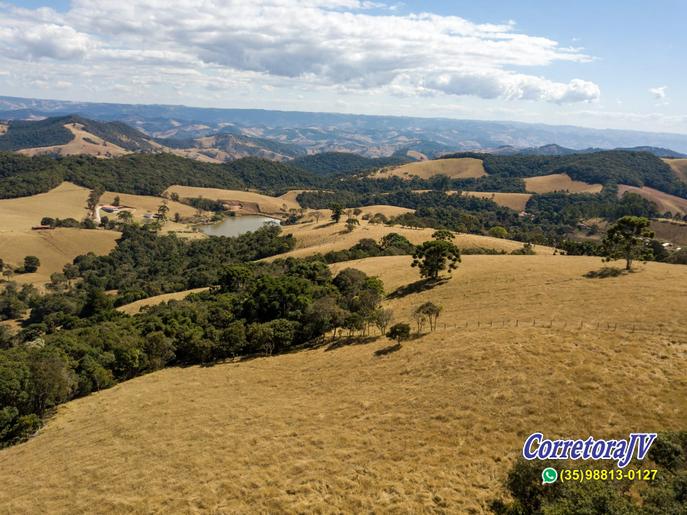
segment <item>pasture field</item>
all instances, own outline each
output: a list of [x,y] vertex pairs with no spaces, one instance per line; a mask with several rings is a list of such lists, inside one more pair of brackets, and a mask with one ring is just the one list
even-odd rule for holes
[[[360,220],[360,226],[355,228],[352,232],[348,232],[343,219],[337,225],[328,219],[328,212],[322,210],[323,216],[318,223],[313,222],[282,227],[284,234],[292,234],[296,239],[296,248],[292,251],[274,257],[302,257],[315,254],[348,249],[364,238],[370,238],[378,241],[385,235],[393,232],[403,235],[413,244],[419,244],[425,241],[431,240],[435,229],[423,228],[418,229],[401,226],[389,226],[381,224],[371,224],[364,220]],[[510,252],[522,248],[523,244],[512,240],[502,239],[485,236],[461,233],[455,233],[454,243],[460,248],[490,248]],[[383,211],[388,215],[399,214],[401,209],[393,206],[372,206],[362,210],[364,214],[366,209],[371,213]],[[537,246],[534,251],[549,254],[553,252],[552,248],[541,246]],[[379,208],[387,208],[385,211]]]
[[120,233],[115,231],[66,228],[59,228],[47,231],[0,232],[0,256],[5,262],[17,267],[23,264],[24,257],[30,255],[37,256],[41,263],[37,272],[26,274],[15,274],[11,279],[19,284],[29,283],[39,286],[49,282],[51,273],[61,272],[65,264],[71,263],[75,257],[92,252],[99,255],[107,254],[114,248]]
[[[297,209],[301,206],[296,202],[295,198],[283,197],[272,197],[254,192],[235,190],[228,190],[212,188],[206,188],[183,186],[172,186],[166,190],[166,194],[176,193],[182,198],[193,198],[202,197],[207,199],[227,201],[235,201],[248,203],[257,205],[257,212],[267,214],[284,214],[290,209]],[[242,212],[249,212],[253,210],[247,205]]]
[[682,181],[687,183],[687,159],[663,159],[673,170],[675,173]]
[[56,218],[73,218],[80,221],[88,214],[85,208],[89,190],[66,182],[48,192],[28,197],[0,200],[0,258],[15,267],[21,266],[26,255],[35,255],[40,259],[41,265],[36,273],[13,275],[12,280],[20,284],[29,283],[39,286],[48,282],[51,274],[55,272],[61,272],[64,265],[71,262],[76,256],[92,252],[99,254],[107,254],[114,246],[120,233],[113,231],[61,228],[45,231],[35,231],[30,228],[40,224],[41,219],[46,216]]
[[559,191],[564,191],[570,193],[600,193],[604,187],[600,184],[590,184],[580,181],[573,180],[566,174],[552,174],[543,176],[526,178],[524,179],[526,186],[526,191],[534,193],[547,193]]
[[463,193],[468,196],[492,200],[497,204],[503,207],[506,207],[517,211],[521,211],[525,210],[526,204],[532,196],[531,194],[523,193],[512,193],[490,192],[469,192],[467,191]]
[[487,175],[481,160],[473,158],[449,158],[408,163],[399,167],[383,170],[373,175],[374,178],[386,178],[395,176],[409,179],[415,176],[426,179],[439,174],[446,175],[454,179],[471,178],[477,178]]
[[[687,421],[687,387],[685,330],[681,318],[686,308],[687,268],[656,263],[639,266],[634,274],[605,279],[586,279],[582,274],[602,267],[600,258],[550,256],[465,256],[452,281],[386,301],[398,320],[408,320],[411,309],[428,299],[444,307],[437,331],[407,342],[397,351],[378,358],[375,353],[391,344],[382,338],[351,342],[326,342],[323,347],[272,357],[213,366],[165,369],[61,406],[36,437],[23,444],[0,451],[0,513],[127,513],[386,512],[405,513],[428,512],[477,513],[486,511],[487,501],[502,493],[502,483],[526,436],[538,430],[552,437],[626,437],[629,432],[684,428]],[[350,266],[381,276],[389,292],[417,281],[407,256],[372,258],[331,266],[335,271]],[[513,325],[513,320],[551,320],[555,323]],[[505,327],[474,323],[489,320],[510,320]],[[595,326],[596,320],[620,324],[615,330]],[[624,327],[640,323],[648,330],[634,332]],[[468,319],[469,327],[456,328]]]
[[626,185],[618,185],[618,195],[621,196],[626,192],[630,192],[635,193],[655,203],[660,213],[664,213],[668,211],[674,214],[687,214],[687,200],[646,186],[640,188]]

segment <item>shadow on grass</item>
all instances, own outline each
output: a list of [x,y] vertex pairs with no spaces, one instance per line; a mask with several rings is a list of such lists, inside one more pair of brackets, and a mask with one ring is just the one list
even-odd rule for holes
[[396,352],[402,348],[402,346],[399,342],[395,344],[391,345],[378,350],[374,352],[374,357],[379,357],[387,355]]
[[366,345],[374,342],[380,337],[376,336],[354,336],[350,337],[345,337],[339,338],[330,343],[326,348],[325,351],[332,351],[340,348],[345,346],[360,345]]
[[597,279],[617,277],[630,273],[626,270],[615,267],[604,267],[599,270],[590,271],[583,275],[587,278]]
[[398,288],[394,291],[387,295],[387,299],[392,299],[401,298],[410,294],[423,292],[445,283],[448,282],[449,278],[441,278],[437,279],[422,279],[410,284]]

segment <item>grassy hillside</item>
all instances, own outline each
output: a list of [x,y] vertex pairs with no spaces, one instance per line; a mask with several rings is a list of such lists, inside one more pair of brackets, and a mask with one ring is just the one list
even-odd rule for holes
[[[432,239],[432,234],[436,231],[428,228],[420,229],[398,226],[390,226],[379,224],[371,224],[364,220],[360,220],[360,226],[349,233],[344,222],[334,224],[324,216],[319,223],[309,223],[283,227],[284,233],[293,235],[296,239],[296,248],[284,256],[302,257],[320,253],[324,254],[328,252],[348,249],[364,238],[370,238],[378,241],[385,235],[391,233],[401,234],[414,244],[419,244]],[[472,234],[455,234],[454,243],[461,249],[487,248],[509,252],[522,248],[522,243],[514,241]],[[386,211],[387,216],[402,214],[403,209],[390,206],[372,206],[364,209],[371,214]],[[537,246],[536,251],[544,253],[553,253],[550,247]],[[329,214],[323,210],[323,215]]]
[[646,187],[639,188],[631,186],[621,185],[618,188],[618,195],[621,196],[626,192],[635,193],[655,203],[659,213],[671,212],[673,214],[687,214],[687,199],[668,194],[652,188]]
[[8,122],[6,133],[0,135],[0,150],[7,151],[12,151],[45,147],[55,147],[68,144],[75,138],[75,134],[66,127],[76,125],[90,135],[129,151],[149,151],[153,149],[148,138],[144,134],[121,122],[99,122],[76,116],[65,116],[49,118],[38,121],[29,121],[15,120]]
[[561,191],[572,193],[599,193],[604,187],[600,184],[590,184],[580,181],[573,181],[568,174],[553,174],[542,176],[529,178],[525,179],[526,189],[528,192],[539,193],[547,193]]
[[[651,263],[630,276],[608,279],[585,279],[582,274],[601,266],[600,259],[553,256],[466,256],[454,280],[430,290],[389,301],[398,319],[406,319],[410,308],[427,299],[444,305],[438,332],[404,344],[399,351],[380,358],[373,354],[390,343],[376,340],[365,345],[333,346],[237,363],[164,370],[63,405],[40,433],[25,444],[0,451],[0,504],[11,513],[60,512],[273,512],[481,512],[500,489],[512,459],[519,455],[525,436],[536,430],[557,437],[625,437],[628,432],[676,429],[685,426],[684,329],[679,318],[686,308],[682,285],[687,281],[687,268]],[[344,264],[380,274],[389,291],[416,280],[406,257],[385,257]],[[476,321],[509,320],[508,327],[476,326]],[[616,331],[596,327],[596,321],[621,324]],[[460,325],[469,320],[469,328],[443,330],[443,324]],[[625,330],[634,322],[652,331]],[[515,327],[514,319],[541,321]]]
[[440,159],[410,163],[394,168],[388,169],[374,175],[375,178],[399,177],[408,179],[414,177],[426,179],[436,175],[445,175],[453,179],[457,179],[478,178],[486,175],[482,162],[478,159],[470,158],[458,158],[454,159]]
[[664,161],[671,167],[679,179],[687,184],[687,159],[665,159]]
[[291,188],[320,186],[320,180],[309,172],[283,164],[255,158],[246,158],[224,164],[205,163],[168,154],[131,154],[107,160],[89,156],[73,156],[56,159],[41,157],[28,158],[9,154],[0,154],[0,198],[20,197],[44,192],[66,180],[88,188],[100,187],[106,190],[145,195],[159,195],[170,186],[175,185],[234,189],[259,188],[268,191],[281,191]]
[[677,177],[669,165],[658,157],[648,152],[614,150],[579,154],[546,156],[538,155],[515,155],[507,156],[487,154],[462,153],[444,157],[473,157],[483,160],[484,168],[489,175],[509,177],[535,177],[556,174],[567,174],[571,179],[592,184],[626,184],[639,187],[646,186],[687,198],[687,187]]

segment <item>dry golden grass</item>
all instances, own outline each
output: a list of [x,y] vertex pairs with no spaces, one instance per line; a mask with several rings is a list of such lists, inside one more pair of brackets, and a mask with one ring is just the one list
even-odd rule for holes
[[673,170],[680,180],[687,183],[687,159],[663,159]]
[[[181,186],[172,186],[166,190],[166,194],[176,193],[182,198],[188,198],[201,197],[214,200],[235,201],[256,204],[260,213],[269,214],[283,214],[285,206],[287,211],[290,209],[297,209],[301,206],[294,200],[282,197],[272,197],[248,191],[230,190]],[[243,211],[250,211],[248,205]]]
[[118,156],[130,153],[130,152],[114,144],[106,142],[101,138],[82,129],[83,125],[75,123],[70,123],[63,126],[74,134],[74,139],[67,144],[54,146],[25,149],[19,150],[18,153],[30,156],[45,154],[74,155],[86,154],[101,158],[106,158]]
[[[687,268],[651,263],[629,276],[601,280],[583,279],[580,274],[601,265],[599,258],[548,256],[467,256],[453,280],[431,290],[389,302],[401,320],[424,299],[444,305],[438,332],[404,344],[401,350],[380,359],[372,353],[390,343],[382,340],[369,344],[307,351],[232,364],[164,370],[62,406],[41,432],[27,443],[0,451],[0,511],[11,513],[305,513],[426,512],[465,513],[486,511],[486,502],[498,494],[510,464],[530,432],[541,431],[553,437],[625,437],[628,432],[685,428],[687,376],[683,364],[687,355],[684,338],[657,334],[569,328],[443,329],[443,322],[456,324],[468,317],[493,318],[562,317],[630,321],[636,316],[648,324],[666,323],[665,331],[681,329],[681,317],[687,307],[683,286],[687,281]],[[392,287],[408,284],[416,278],[405,257],[387,257],[350,263],[379,275]]]
[[405,154],[409,157],[417,160],[420,161],[428,160],[428,157],[424,154],[418,151],[412,150],[410,150]]
[[13,275],[12,280],[20,284],[29,283],[39,286],[48,282],[51,274],[57,272],[61,272],[65,264],[72,262],[75,257],[90,252],[100,255],[107,254],[114,248],[116,241],[120,236],[119,232],[114,231],[58,228],[53,230],[43,231],[0,232],[0,256],[5,262],[17,267],[23,264],[24,256],[33,255],[40,259],[41,265],[36,273]]
[[[416,229],[400,226],[388,226],[380,224],[371,224],[364,220],[360,220],[360,226],[349,233],[343,220],[337,224],[332,223],[323,211],[323,216],[318,223],[313,222],[282,227],[284,234],[292,234],[296,239],[296,249],[278,257],[302,257],[315,254],[348,249],[364,238],[371,238],[378,241],[385,235],[394,232],[403,235],[413,244],[419,244],[425,241],[431,240],[435,229]],[[523,244],[515,241],[470,234],[456,233],[454,243],[461,248],[491,248],[508,252],[522,248]],[[553,253],[552,248],[540,246],[535,249],[542,253]],[[370,213],[380,212],[377,208],[384,207],[398,209],[391,206],[370,206]],[[394,209],[389,209],[388,214],[392,213]]]
[[140,312],[143,308],[157,305],[174,300],[182,300],[192,294],[206,291],[210,288],[197,288],[189,290],[155,296],[144,299],[118,307],[117,310],[128,315],[134,315]]
[[89,192],[86,188],[79,187],[69,182],[65,182],[48,192],[28,197],[0,200],[0,232],[29,230],[33,226],[39,225],[42,217],[46,216],[56,218],[74,218],[81,221],[87,215],[86,204]]
[[590,184],[580,181],[574,181],[566,174],[552,174],[544,176],[534,177],[524,179],[526,186],[526,191],[534,193],[546,193],[559,191],[563,191],[571,193],[600,193],[604,187],[600,184]]
[[22,265],[25,256],[32,255],[38,256],[42,264],[37,273],[17,275],[12,279],[20,283],[45,284],[52,273],[62,271],[63,266],[71,261],[77,256],[91,251],[97,254],[106,254],[113,248],[120,233],[111,231],[72,229],[58,229],[47,231],[32,231],[31,227],[39,225],[43,217],[83,219],[87,213],[85,206],[89,190],[66,182],[49,192],[28,197],[0,200],[0,257],[15,267]]
[[396,168],[384,170],[371,176],[375,178],[386,178],[396,176],[409,179],[415,176],[425,179],[427,179],[435,175],[443,174],[455,179],[462,178],[475,178],[487,175],[485,171],[481,160],[473,158],[452,158],[450,159],[441,159],[415,162],[406,164]]
[[531,194],[523,193],[512,193],[490,192],[464,192],[464,194],[469,196],[491,200],[492,200],[497,204],[517,211],[521,211],[525,210],[526,204],[532,196]]
[[687,214],[687,200],[646,186],[640,188],[638,187],[623,185],[618,185],[618,196],[620,197],[626,192],[635,193],[655,203],[660,213],[665,213],[667,210],[674,214]]

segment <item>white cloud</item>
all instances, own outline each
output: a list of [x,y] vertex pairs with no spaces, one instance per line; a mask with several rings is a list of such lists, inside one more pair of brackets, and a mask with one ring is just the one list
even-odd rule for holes
[[660,100],[665,100],[667,97],[667,86],[662,86],[658,87],[650,88],[649,91],[654,97],[655,99]]
[[[174,75],[176,80],[185,75],[190,84],[202,83],[204,89],[217,75],[228,74],[250,78],[257,87],[277,84],[301,88],[336,88],[345,91],[371,91],[399,95],[467,95],[487,99],[529,100],[556,103],[592,102],[600,97],[599,86],[582,78],[562,82],[527,73],[527,67],[545,67],[561,61],[583,63],[592,59],[579,48],[562,48],[555,40],[519,33],[512,21],[504,24],[478,24],[459,17],[428,14],[395,15],[392,6],[362,0],[84,0],[73,0],[69,12],[59,14],[49,9],[19,9],[0,3],[0,38],[0,57],[22,61],[43,59],[60,65],[53,68],[65,80],[77,60],[95,67],[110,64],[110,70],[91,71],[91,79],[106,79],[115,70],[125,69],[128,76],[137,76],[142,81]],[[375,14],[369,10],[380,9],[385,14]]]

